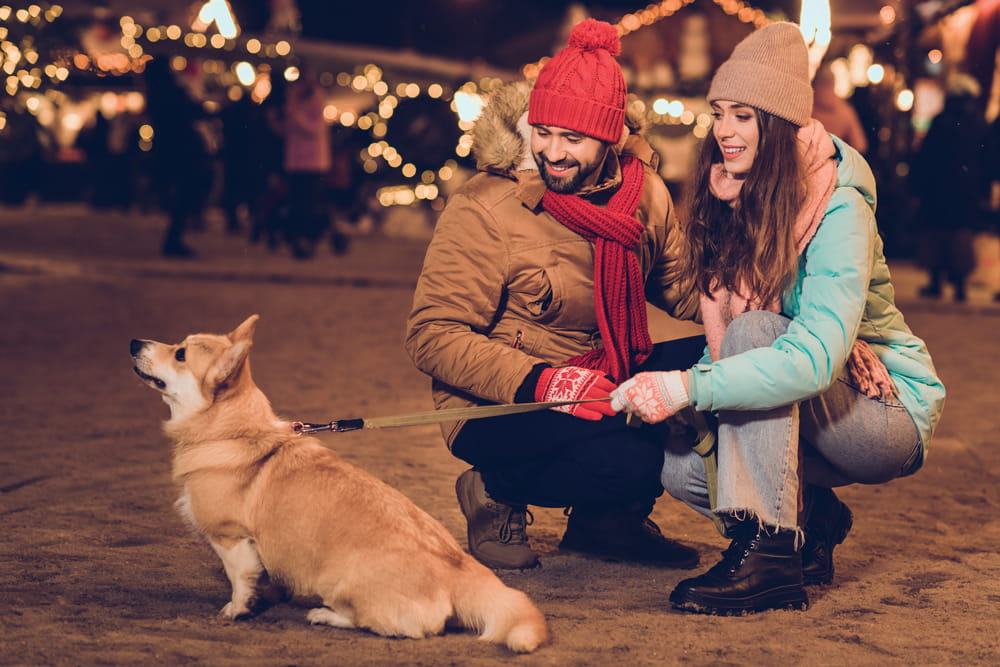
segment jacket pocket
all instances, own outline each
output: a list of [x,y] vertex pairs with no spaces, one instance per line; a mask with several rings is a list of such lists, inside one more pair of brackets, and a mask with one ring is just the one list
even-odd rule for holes
[[557,316],[559,309],[559,303],[556,288],[553,284],[553,280],[549,267],[538,267],[531,271],[520,274],[517,279],[508,286],[508,291],[511,302],[509,305],[525,317],[537,322],[544,323],[550,321]]

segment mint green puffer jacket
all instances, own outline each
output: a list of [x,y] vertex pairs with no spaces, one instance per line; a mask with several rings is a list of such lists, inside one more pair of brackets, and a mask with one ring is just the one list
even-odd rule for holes
[[689,373],[691,404],[697,410],[763,410],[802,401],[824,392],[838,378],[856,337],[866,341],[884,364],[896,384],[899,399],[913,419],[922,442],[924,458],[943,409],[945,390],[923,340],[912,333],[894,301],[894,290],[875,219],[875,179],[868,164],[858,152],[834,137],[839,156],[838,181],[820,226],[800,257],[798,277],[782,299],[782,313],[793,320],[787,331],[771,345],[712,363],[707,354]]

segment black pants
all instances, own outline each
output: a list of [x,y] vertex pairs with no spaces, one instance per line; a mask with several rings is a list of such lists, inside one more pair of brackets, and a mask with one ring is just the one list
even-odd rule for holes
[[[639,504],[650,508],[663,490],[660,480],[664,443],[670,427],[666,424],[633,426],[626,424],[626,416],[621,414],[596,421],[588,421],[560,412],[544,410],[523,414],[472,420],[465,424],[453,443],[452,453],[474,466],[482,473],[488,493],[499,501],[510,504],[561,507],[625,508]],[[688,369],[701,357],[705,344],[703,335],[655,344],[652,355],[638,371]]]

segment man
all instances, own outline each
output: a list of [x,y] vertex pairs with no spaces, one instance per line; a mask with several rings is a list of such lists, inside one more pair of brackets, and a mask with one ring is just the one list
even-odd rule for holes
[[[704,345],[703,337],[652,346],[645,315],[645,299],[677,316],[689,318],[696,314],[696,302],[677,286],[672,251],[678,227],[671,197],[656,172],[657,156],[645,141],[626,127],[626,87],[615,57],[620,49],[618,34],[609,24],[588,19],[573,29],[568,45],[545,65],[532,89],[522,82],[496,92],[473,131],[480,172],[449,199],[429,246],[407,324],[406,347],[417,368],[433,377],[433,395],[437,408],[588,398],[606,399],[617,384],[641,368],[676,369],[699,358]],[[538,563],[527,541],[528,505],[571,508],[561,549],[603,557],[690,569],[699,562],[696,550],[665,538],[648,516],[663,489],[660,480],[666,429],[632,428],[602,400],[543,411],[445,424],[443,432],[453,454],[475,466],[460,476],[455,487],[468,525],[469,551],[492,568],[528,568]]]

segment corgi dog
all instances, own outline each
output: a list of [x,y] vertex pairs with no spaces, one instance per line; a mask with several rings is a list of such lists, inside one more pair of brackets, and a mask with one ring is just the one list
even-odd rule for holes
[[193,334],[176,344],[134,339],[129,346],[136,374],[168,403],[170,414],[162,427],[173,443],[172,475],[182,492],[176,506],[187,521],[205,538],[221,559],[233,593],[219,614],[226,619],[246,619],[278,602],[291,599],[319,601],[306,615],[310,623],[367,630],[388,637],[422,638],[443,633],[446,627],[466,628],[519,654],[533,651],[550,638],[545,618],[525,593],[506,586],[493,572],[465,552],[444,526],[395,489],[343,459],[316,438],[299,434],[291,423],[276,416],[266,396],[252,380],[248,357],[259,316],[252,315],[227,335]]

